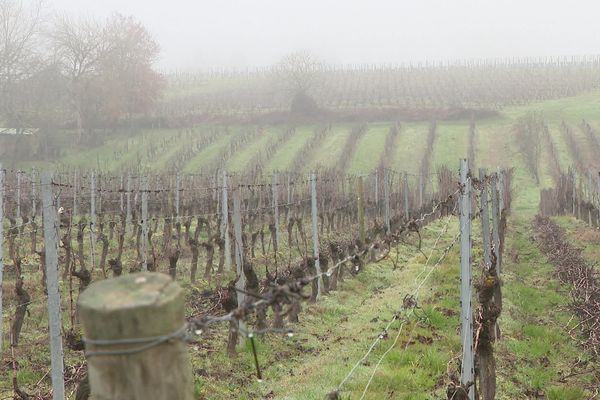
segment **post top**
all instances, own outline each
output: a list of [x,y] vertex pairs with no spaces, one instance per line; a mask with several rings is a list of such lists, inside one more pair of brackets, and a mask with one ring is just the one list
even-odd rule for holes
[[147,272],[138,273],[125,275],[115,278],[100,281],[92,283],[81,295],[79,301],[79,307],[99,311],[104,311],[108,312],[133,308],[137,307],[158,306],[172,300],[180,293],[181,287],[166,274]]

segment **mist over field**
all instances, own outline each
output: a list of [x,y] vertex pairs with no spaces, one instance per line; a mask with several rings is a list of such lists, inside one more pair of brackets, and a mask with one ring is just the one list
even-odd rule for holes
[[167,70],[179,69],[190,70],[218,67],[239,68],[270,65],[291,51],[307,49],[329,64],[370,64],[457,60],[464,59],[597,54],[599,50],[600,32],[596,27],[596,16],[600,10],[600,5],[592,0],[566,2],[557,0],[499,1],[458,0],[392,1],[279,1],[275,0],[194,2],[185,0],[165,1],[137,1],[49,0],[53,9],[75,15],[82,14],[104,18],[116,11],[128,15],[135,15],[148,28],[163,49],[158,66]]
[[379,400],[587,400],[599,398],[600,388],[600,39],[598,1],[484,0],[360,1],[0,0],[0,400],[202,400],[206,399]]

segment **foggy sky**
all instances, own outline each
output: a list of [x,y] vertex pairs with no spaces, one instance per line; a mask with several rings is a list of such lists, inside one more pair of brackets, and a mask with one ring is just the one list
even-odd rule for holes
[[527,56],[587,55],[600,53],[600,2],[596,0],[391,0],[296,0],[46,0],[46,4],[53,10],[69,14],[105,17],[115,12],[134,16],[145,24],[163,49],[158,67],[166,70],[181,69],[201,69],[213,67],[240,67],[270,65],[292,50],[309,49],[326,62],[338,64],[369,63],[393,63],[415,61]]

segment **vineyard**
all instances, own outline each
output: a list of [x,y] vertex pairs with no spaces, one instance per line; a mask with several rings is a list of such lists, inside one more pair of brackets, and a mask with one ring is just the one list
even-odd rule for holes
[[[600,252],[600,162],[600,94],[597,90],[597,59],[541,62],[322,70],[328,84],[311,94],[331,114],[309,121],[293,118],[281,121],[257,118],[284,112],[286,100],[277,96],[268,71],[169,76],[169,93],[151,125],[132,134],[106,133],[102,143],[64,145],[52,156],[29,162],[3,157],[0,178],[1,341],[0,399],[87,398],[95,386],[121,399],[132,398],[131,381],[142,398],[160,389],[160,398],[239,399],[593,399],[600,391],[600,293],[596,260]],[[160,309],[135,313],[145,285],[159,287]]]

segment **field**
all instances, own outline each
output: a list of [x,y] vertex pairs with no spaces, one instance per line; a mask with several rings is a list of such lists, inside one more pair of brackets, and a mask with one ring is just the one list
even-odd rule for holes
[[[429,201],[443,188],[434,176],[443,166],[458,172],[459,158],[473,157],[470,168],[512,169],[512,204],[507,222],[502,276],[503,308],[499,321],[502,336],[495,344],[498,399],[591,399],[598,395],[600,375],[593,353],[581,345],[583,340],[572,311],[569,288],[554,275],[554,266],[535,240],[534,216],[538,213],[540,190],[557,185],[553,162],[563,171],[579,163],[587,168],[598,168],[598,157],[593,138],[600,140],[600,92],[594,91],[576,96],[504,107],[491,118],[430,121],[384,121],[259,125],[199,124],[193,128],[150,130],[124,137],[116,133],[99,147],[66,147],[58,159],[14,164],[13,170],[55,169],[66,176],[76,170],[96,169],[108,176],[125,177],[132,172],[170,176],[172,185],[176,170],[183,174],[212,175],[217,168],[226,169],[234,177],[262,182],[279,170],[282,182],[293,172],[299,181],[313,171],[339,170],[331,177],[366,175],[367,203],[373,206],[375,185],[382,185],[371,172],[408,173],[413,206],[417,201],[417,174],[422,174]],[[419,304],[412,318],[392,324],[386,335],[340,390],[340,398],[393,399],[445,399],[453,366],[461,350],[458,315],[460,311],[458,246],[451,247],[446,257],[441,257],[460,231],[456,216],[440,217],[421,227],[422,242],[417,252],[415,236],[389,250],[390,255],[344,281],[317,302],[304,305],[292,337],[275,333],[258,337],[255,344],[263,376],[257,381],[252,348],[247,340],[232,358],[226,348],[228,330],[222,325],[189,343],[196,397],[203,399],[321,399],[335,390],[398,309],[405,294],[420,289]],[[11,349],[8,336],[18,303],[15,293],[16,275],[11,259],[5,251],[3,367],[0,372],[0,398],[9,398],[15,390],[14,383],[34,398],[48,398],[50,387],[47,312],[38,255],[22,253],[26,288],[33,299],[24,318],[21,343]],[[191,252],[184,248],[176,276],[186,292],[187,316],[213,308],[214,296],[236,275],[231,271],[201,277],[206,256],[202,255],[196,282],[189,279]],[[568,241],[584,248],[584,258],[593,265],[600,251],[599,235],[580,221],[564,216],[553,219],[568,231]],[[549,128],[535,165],[519,127],[534,112]],[[71,399],[85,370],[81,352],[69,348],[65,353],[67,389]],[[61,278],[64,326],[79,330],[68,299],[74,297],[73,278]],[[483,250],[481,226],[476,220],[473,230],[474,269],[480,265]],[[304,255],[293,240],[282,239],[280,253],[290,259]],[[268,275],[261,266],[270,264],[273,253],[269,247],[268,254],[252,258],[261,279]],[[136,261],[134,236],[125,238],[124,264]],[[328,241],[340,231],[355,233],[358,225],[352,221],[324,234]],[[368,223],[382,218],[381,208],[367,208]],[[308,186],[297,189],[297,199],[308,198]],[[119,193],[105,197],[107,213]],[[417,287],[424,270],[432,274],[422,287]],[[591,137],[581,128],[583,119],[592,127]],[[160,227],[155,227],[157,248],[163,239]],[[392,194],[401,192],[401,179],[397,179]],[[19,238],[23,250],[30,245],[29,238]],[[167,271],[168,258],[162,253],[162,271]],[[298,208],[303,218],[309,218],[309,211]],[[217,232],[220,223],[207,217]],[[92,280],[103,279],[98,268]],[[116,237],[109,244],[112,252],[117,245]],[[73,200],[65,188],[65,202]],[[269,189],[256,189],[267,197]],[[10,233],[9,221],[5,221],[5,232]],[[285,238],[285,223],[279,227]],[[215,189],[214,200],[222,195]],[[203,231],[199,239],[209,239]],[[91,251],[86,241],[85,254]]]

